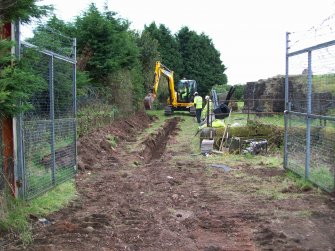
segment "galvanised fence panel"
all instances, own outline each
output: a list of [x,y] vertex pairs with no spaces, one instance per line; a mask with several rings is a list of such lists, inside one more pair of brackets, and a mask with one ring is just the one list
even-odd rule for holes
[[286,133],[288,138],[287,147],[287,153],[289,153],[289,157],[287,163],[287,168],[304,177],[306,149],[306,118],[292,114],[290,114],[288,120],[288,125],[286,128]]
[[31,102],[34,108],[20,115],[17,123],[18,133],[18,159],[17,176],[21,183],[19,194],[23,199],[30,199],[73,177],[76,172],[76,76],[75,42],[71,42],[65,51],[69,54],[61,54],[35,46],[26,42],[21,43],[21,53],[20,57],[25,64],[30,65],[31,70],[43,79],[41,88],[38,92],[34,94]]
[[285,101],[285,154],[284,163],[285,167],[304,177],[329,192],[333,192],[335,187],[334,181],[335,177],[334,172],[335,164],[335,53],[335,48],[334,31],[330,28],[334,26],[334,17],[330,17],[324,21],[321,25],[306,32],[288,33],[286,42],[287,46],[286,60],[286,75],[285,86],[286,90]]
[[[334,191],[334,181],[335,151],[335,121],[322,120],[318,119],[312,119],[311,134],[311,140],[310,163],[310,168],[309,179],[313,182],[317,184],[321,187],[328,191]],[[326,125],[322,124],[326,122]]]
[[55,59],[54,64],[54,138],[55,164],[56,168],[55,173],[57,182],[61,182],[68,179],[68,177],[72,177],[75,172],[76,158],[76,126],[75,101],[76,103],[73,81],[73,64],[59,59]]

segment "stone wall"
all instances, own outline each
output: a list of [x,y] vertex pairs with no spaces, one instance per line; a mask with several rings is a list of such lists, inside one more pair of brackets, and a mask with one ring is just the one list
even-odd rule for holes
[[[278,76],[271,78],[247,83],[244,95],[244,106],[243,110],[246,114],[248,112],[283,112],[285,108],[285,76]],[[289,77],[289,99],[291,102],[291,110],[297,112],[307,112],[307,75],[298,75]],[[325,115],[331,109],[335,108],[335,95],[329,92],[325,92],[321,93],[312,93],[312,113]]]
[[285,94],[284,90],[285,82],[285,77],[280,76],[278,77],[271,78],[264,80],[260,80],[256,82],[247,82],[244,97],[244,112],[250,111],[253,112],[280,112],[284,111],[284,104]]

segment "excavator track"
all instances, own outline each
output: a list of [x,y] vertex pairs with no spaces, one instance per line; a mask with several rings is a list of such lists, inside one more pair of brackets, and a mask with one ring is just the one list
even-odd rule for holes
[[173,111],[172,106],[166,106],[164,109],[164,114],[167,115],[172,115],[173,113]]

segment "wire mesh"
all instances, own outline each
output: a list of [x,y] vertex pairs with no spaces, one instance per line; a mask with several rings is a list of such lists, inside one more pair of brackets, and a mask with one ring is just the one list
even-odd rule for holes
[[[335,121],[320,121],[320,119],[312,119],[311,140],[310,168],[309,179],[328,191],[334,191],[334,170],[335,156],[334,152],[335,142]],[[325,126],[323,122],[327,122]]]
[[303,54],[294,56],[295,57],[290,57],[289,62],[289,70],[290,74],[288,77],[288,90],[289,92],[288,101],[290,104],[290,110],[296,112],[307,113],[308,79],[308,58],[306,53]]
[[89,133],[97,128],[106,126],[122,115],[113,103],[113,90],[105,87],[103,88],[95,87],[89,86],[91,87],[86,87],[85,92],[80,95],[77,99],[77,125],[78,123],[77,131],[79,136],[85,135]]
[[74,72],[74,64],[69,60],[65,60],[54,57],[52,53],[22,43],[21,52],[21,57],[24,65],[29,66],[30,70],[40,77],[44,80],[39,92],[36,92],[33,96],[31,102],[33,109],[21,115],[22,123],[21,122],[22,139],[23,159],[22,163],[23,177],[23,190],[21,193],[25,199],[30,199],[46,191],[60,183],[72,177],[76,171],[76,124]]
[[[246,125],[255,122],[259,124],[270,125],[274,125],[284,127],[284,117],[283,115],[285,103],[284,94],[284,77],[279,78],[274,80],[273,79],[265,80],[261,83],[255,82],[249,83],[246,87],[244,98],[243,100],[236,99],[234,93],[228,105],[232,111],[230,115],[229,122],[230,124],[234,124]],[[224,102],[226,97],[226,93],[217,93],[219,104]]]
[[324,43],[333,40],[335,33],[334,27],[335,25],[335,12],[334,14],[330,16],[325,19],[320,23],[306,30],[302,30],[293,32],[290,33],[289,46],[290,50],[292,51],[296,51],[304,49],[310,47],[315,46],[313,45]]
[[57,182],[61,182],[67,179],[75,173],[75,169],[73,168],[76,164],[76,126],[74,104],[76,102],[73,87],[72,76],[73,64],[57,59],[55,59],[54,66],[54,97],[55,101],[54,103],[55,111],[54,130],[55,160]]
[[[214,102],[215,118],[218,118],[223,115],[225,123],[227,127],[216,130],[214,138],[214,145],[219,148],[224,147],[229,148],[230,152],[236,152],[243,153],[246,146],[242,146],[243,142],[252,141],[261,141],[266,142],[265,152],[272,150],[276,151],[283,143],[284,121],[284,77],[266,80],[261,83],[249,83],[245,91],[244,100],[236,99],[234,93],[229,101],[228,106],[231,112],[225,115],[219,114],[217,109],[217,105],[227,104],[226,99],[226,93],[215,92],[217,97],[218,103]],[[211,138],[209,130],[204,130],[200,135],[200,140]],[[202,116],[205,117],[203,124],[207,124],[206,115],[206,106],[203,110]],[[209,121],[212,122],[211,113],[209,111]],[[238,139],[239,147],[236,146],[236,139]],[[209,126],[214,126],[210,122]],[[235,151],[237,147],[239,150]]]
[[306,119],[303,117],[295,115],[289,115],[288,121],[289,119],[288,127],[286,128],[286,132],[288,136],[287,149],[288,159],[288,163],[287,168],[293,171],[303,177],[305,177],[305,169],[306,147]]
[[312,110],[313,114],[329,116],[335,116],[335,56],[335,46],[332,46],[314,51],[313,52],[313,57],[312,70],[313,74],[312,81],[312,85],[313,93],[311,102],[312,106]]
[[295,32],[290,34],[288,42],[289,46],[288,61],[288,101],[288,112],[287,116],[288,122],[286,130],[287,140],[285,153],[287,161],[288,168],[330,192],[334,191],[334,164],[335,156],[334,154],[335,142],[335,47],[334,32],[332,28],[335,20],[333,15],[326,19],[318,26],[312,28],[304,32]]
[[60,32],[48,26],[42,24],[42,25],[38,22],[35,24],[38,25],[34,32],[34,38],[30,39],[28,39],[28,42],[31,42],[41,50],[46,50],[60,55],[68,58],[72,58],[75,53],[73,45],[73,38],[68,37],[64,35]]

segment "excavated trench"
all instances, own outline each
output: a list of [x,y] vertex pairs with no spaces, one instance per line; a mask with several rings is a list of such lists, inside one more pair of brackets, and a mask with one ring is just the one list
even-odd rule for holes
[[181,119],[179,117],[175,117],[166,121],[163,126],[149,136],[143,143],[145,147],[142,153],[142,158],[143,156],[145,163],[149,163],[153,160],[158,159],[161,157],[165,150],[168,139],[169,141],[169,136],[175,132],[178,124],[179,123]]

